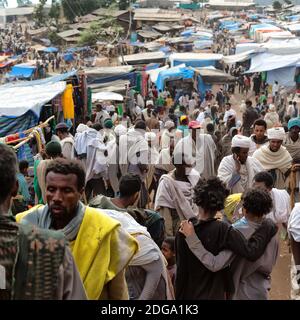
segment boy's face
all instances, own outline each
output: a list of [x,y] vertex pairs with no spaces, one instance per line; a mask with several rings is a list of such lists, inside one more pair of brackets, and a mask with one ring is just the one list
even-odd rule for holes
[[169,243],[163,242],[161,249],[162,252],[166,259],[167,260],[168,260],[172,259],[175,255],[175,254],[170,248],[168,244]]

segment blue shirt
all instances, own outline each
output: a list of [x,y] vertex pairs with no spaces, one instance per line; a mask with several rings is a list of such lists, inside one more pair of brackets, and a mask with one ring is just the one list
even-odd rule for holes
[[31,197],[29,191],[28,185],[24,175],[21,173],[17,173],[17,178],[19,185],[18,193],[23,196],[25,201],[27,202],[31,200]]

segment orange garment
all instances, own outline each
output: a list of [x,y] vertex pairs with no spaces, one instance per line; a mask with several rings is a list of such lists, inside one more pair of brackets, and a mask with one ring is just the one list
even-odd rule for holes
[[68,84],[62,96],[62,105],[64,117],[66,119],[74,119],[74,111],[73,92],[73,88],[72,84]]

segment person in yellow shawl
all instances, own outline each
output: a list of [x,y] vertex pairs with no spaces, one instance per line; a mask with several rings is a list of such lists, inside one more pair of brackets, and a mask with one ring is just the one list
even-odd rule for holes
[[121,227],[119,222],[109,217],[98,209],[86,207],[80,200],[84,190],[85,177],[85,173],[80,163],[72,160],[58,159],[50,163],[46,171],[46,195],[47,205],[35,207],[29,211],[20,214],[16,216],[16,221],[25,224],[32,224],[45,229],[50,229],[61,230],[69,241],[72,253],[86,291],[88,298],[93,300],[104,299],[117,300],[124,299],[128,299],[128,291],[125,279],[125,269],[137,251],[138,245],[135,239],[131,236]]

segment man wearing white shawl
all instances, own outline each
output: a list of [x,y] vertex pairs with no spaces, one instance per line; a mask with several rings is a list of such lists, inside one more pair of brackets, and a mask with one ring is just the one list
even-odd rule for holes
[[190,154],[194,158],[195,162],[195,168],[202,178],[208,178],[215,175],[215,166],[216,150],[216,146],[211,136],[212,135],[202,133],[200,132],[201,125],[196,121],[191,121],[189,124],[190,134],[177,142],[176,148],[181,148],[182,152]]
[[282,146],[283,141],[285,138],[285,131],[281,126],[276,128],[272,128],[267,130],[268,137],[269,143],[254,152],[253,157],[259,161],[265,170],[269,171],[272,175],[275,182],[274,186],[279,189],[285,189],[288,183],[287,179],[292,165],[292,158],[286,148]]
[[119,143],[119,162],[120,170],[122,175],[129,173],[137,174],[140,176],[143,183],[142,188],[140,195],[140,200],[139,207],[145,208],[148,200],[148,195],[145,183],[146,178],[148,170],[148,153],[149,147],[147,142],[145,138],[146,129],[146,125],[144,121],[140,120],[135,124],[134,129],[129,130],[126,135],[120,136]]
[[248,156],[249,149],[250,145],[250,138],[240,135],[235,135],[232,139],[232,155],[227,156],[223,158],[218,169],[218,176],[227,186],[227,188],[231,190],[231,193],[241,193],[252,186],[253,179],[256,173],[264,170],[264,169],[258,160]]
[[174,236],[178,230],[181,221],[197,216],[198,212],[197,206],[193,202],[193,189],[200,177],[199,173],[193,168],[195,161],[191,154],[185,149],[184,150],[177,144],[174,149],[173,160],[175,169],[168,174],[165,174],[161,176],[158,187],[154,207],[165,220],[165,226],[166,236]]
[[102,128],[99,124],[94,124],[93,128],[84,128],[85,130],[77,132],[75,138],[74,146],[77,156],[81,161],[85,169],[86,173],[86,195],[88,199],[96,194],[100,194],[105,192],[105,187],[103,179],[107,179],[108,159],[109,161],[108,152],[108,146],[104,143],[102,134],[98,131]]

